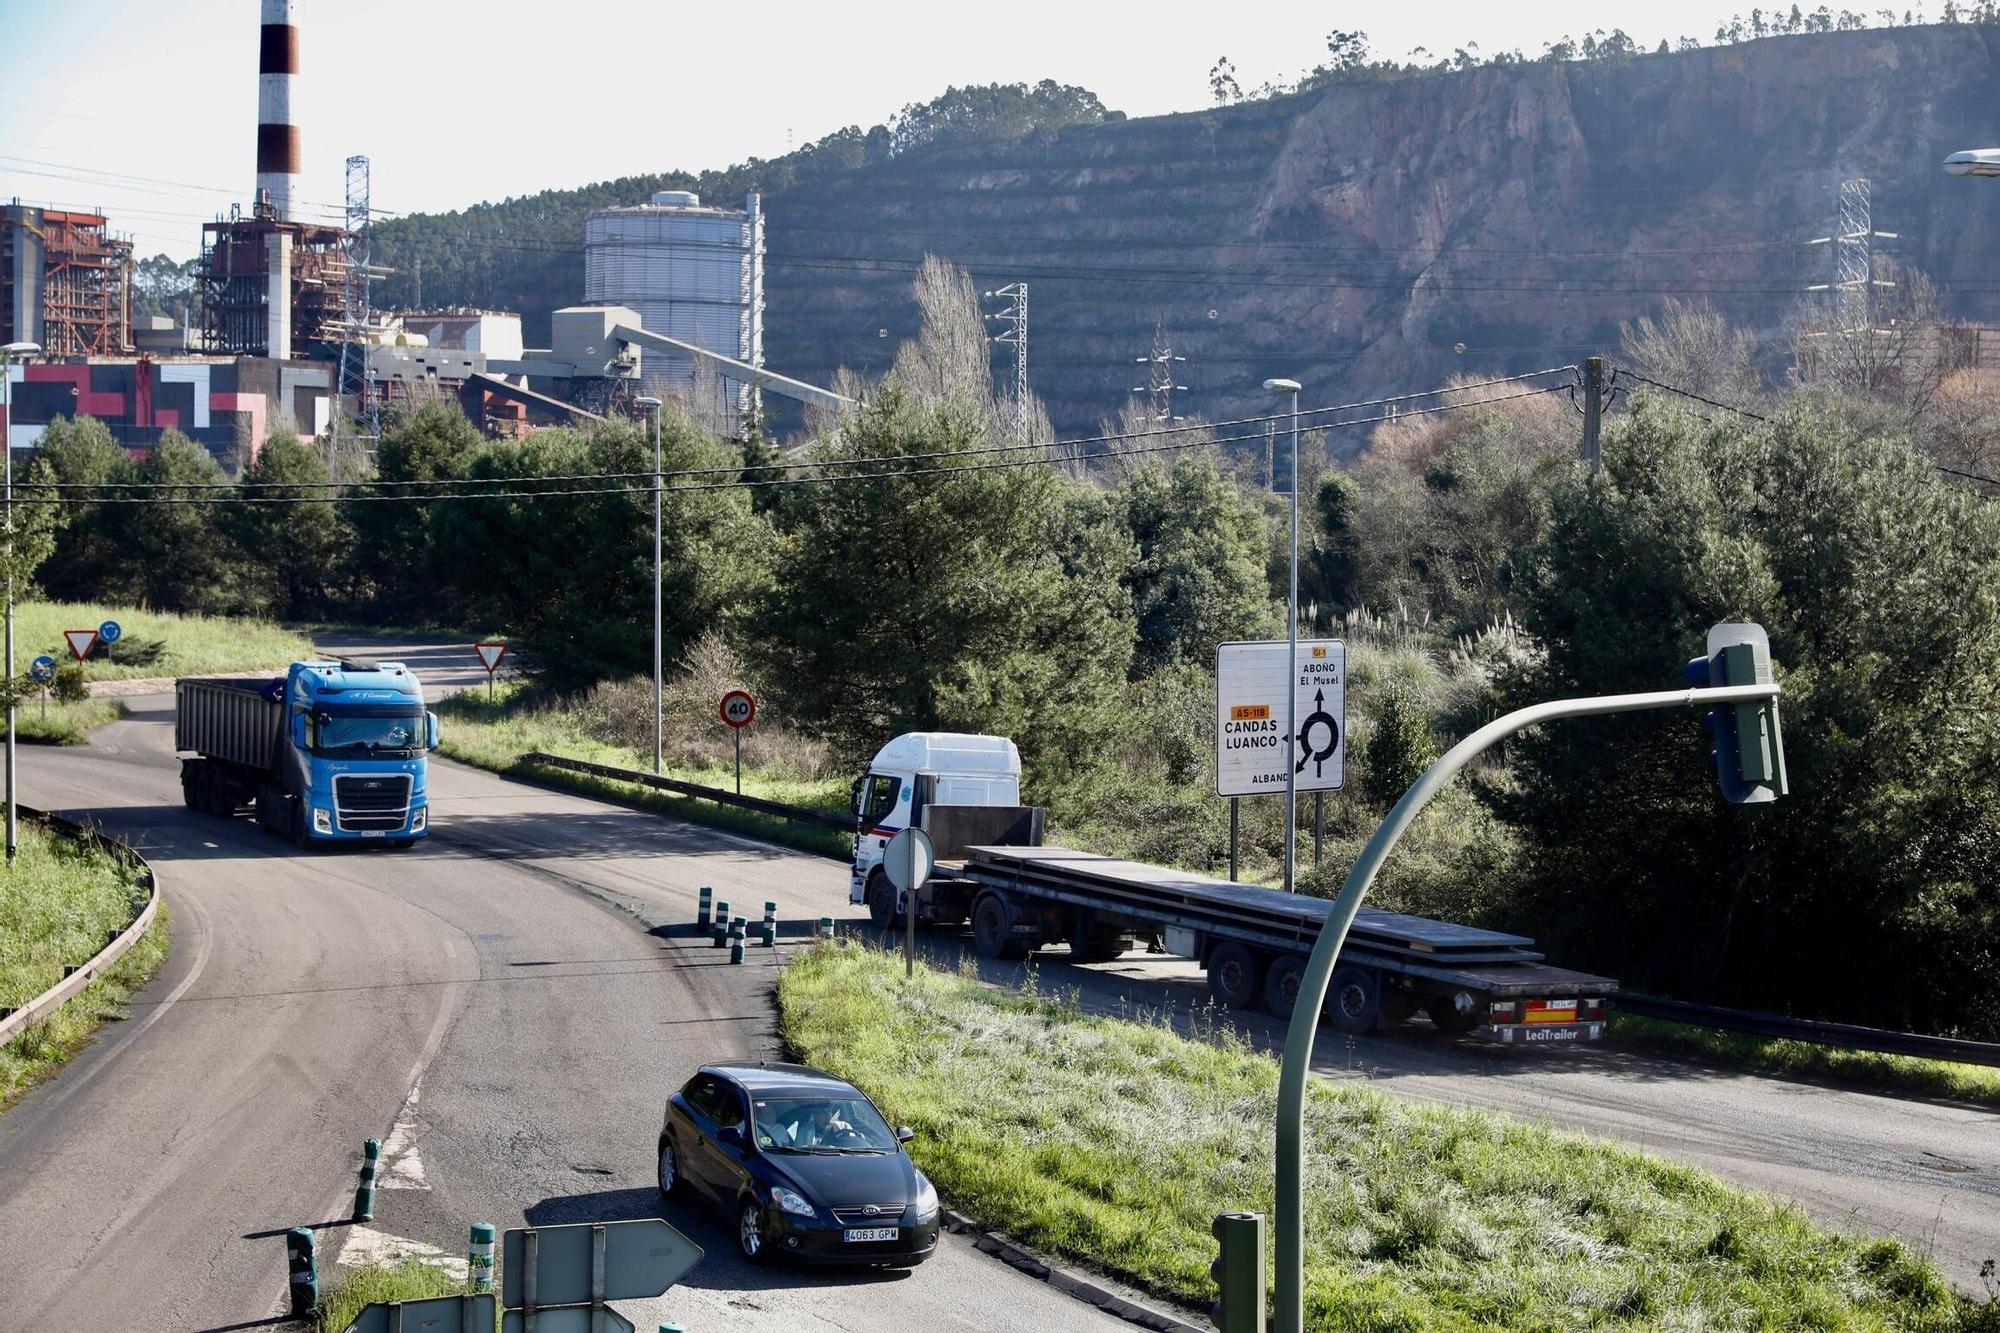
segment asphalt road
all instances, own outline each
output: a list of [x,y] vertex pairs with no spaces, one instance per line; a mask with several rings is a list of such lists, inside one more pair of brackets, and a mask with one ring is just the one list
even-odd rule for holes
[[[309,853],[179,807],[166,698],[133,700],[134,719],[102,730],[89,750],[23,750],[23,800],[90,815],[140,844],[161,865],[176,918],[174,955],[129,1019],[0,1120],[0,1328],[18,1328],[29,1311],[96,1327],[115,1317],[162,1328],[220,1328],[269,1317],[283,1293],[281,1228],[344,1216],[363,1138],[389,1137],[392,1154],[372,1234],[326,1226],[324,1259],[401,1236],[458,1255],[470,1220],[509,1225],[651,1215],[651,1149],[662,1095],[702,1060],[772,1051],[768,956],[736,969],[689,936],[698,886],[757,909],[772,898],[793,938],[824,912],[853,923],[842,865],[440,762],[433,771],[434,839],[411,852]],[[1826,1225],[1899,1235],[1930,1252],[1966,1288],[2000,1240],[2000,1115],[1614,1050],[1508,1051],[1410,1036],[1352,1041],[1328,1031],[1317,1052],[1320,1073],[1630,1141],[1798,1202]],[[677,1208],[668,1215],[712,1255],[666,1298],[625,1308],[634,1321],[676,1317],[694,1328],[803,1329],[1124,1328],[956,1242],[909,1277],[844,1277],[744,1269],[714,1220]],[[1089,1008],[1164,1008],[1188,1025],[1212,1020],[1198,974],[1185,964],[1146,956],[1075,968],[1056,951],[1037,961],[1042,986],[1074,986]],[[484,678],[441,646],[399,645],[425,678],[466,685]],[[1255,1038],[1278,1040],[1278,1025],[1257,1015],[1230,1017]],[[950,959],[963,945],[931,937],[924,947]],[[1019,965],[986,965],[995,981],[1019,976]]]
[[[774,858],[664,824],[441,765],[433,779],[441,836],[415,850],[299,853],[241,819],[227,823],[180,807],[167,695],[131,700],[132,719],[103,729],[87,750],[23,750],[22,799],[91,818],[140,846],[160,867],[175,925],[172,957],[121,1024],[0,1121],[0,1329],[128,1327],[214,1329],[262,1324],[283,1308],[285,1227],[317,1226],[326,1271],[343,1248],[378,1249],[405,1238],[462,1257],[469,1222],[517,1225],[657,1215],[652,1155],[663,1098],[705,1060],[775,1055],[768,957],[738,968],[673,933],[656,934],[619,901],[676,901],[705,876],[746,900],[767,892]],[[667,1212],[709,1255],[666,1299],[624,1307],[636,1321],[677,1316],[696,1329],[1129,1329],[947,1236],[939,1256],[911,1274],[831,1276],[742,1265],[720,1223],[680,1206]],[[347,1227],[361,1145],[370,1136],[389,1140],[373,1228]]]

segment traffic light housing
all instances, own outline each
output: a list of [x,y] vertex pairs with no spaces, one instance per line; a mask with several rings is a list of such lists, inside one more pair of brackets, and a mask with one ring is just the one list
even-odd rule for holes
[[[1706,720],[1713,742],[1712,756],[1723,797],[1733,804],[1767,803],[1788,792],[1777,699],[1721,704],[1710,711]],[[1767,634],[1760,625],[1744,623],[1725,623],[1712,626],[1707,639],[1708,656],[1693,659],[1686,665],[1686,682],[1698,688],[1770,684],[1774,678]]]
[[1265,1333],[1266,1276],[1263,1216],[1254,1212],[1219,1213],[1212,1224],[1212,1231],[1219,1244],[1219,1254],[1210,1269],[1218,1290],[1218,1299],[1210,1313],[1219,1333]]

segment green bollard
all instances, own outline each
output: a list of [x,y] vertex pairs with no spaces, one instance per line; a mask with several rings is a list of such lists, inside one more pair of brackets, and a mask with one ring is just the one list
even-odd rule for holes
[[662,1322],[658,1327],[658,1333],[686,1333],[684,1326],[678,1323],[666,1322]]
[[494,1249],[496,1230],[492,1223],[472,1223],[469,1238],[468,1271],[468,1292],[474,1294],[491,1293],[494,1289]]
[[762,926],[762,946],[767,947],[774,947],[776,940],[776,924],[777,904],[773,901],[766,901]]
[[722,947],[726,942],[731,909],[727,900],[716,903],[716,915],[713,921],[711,940],[712,947]]
[[309,1318],[318,1306],[319,1300],[316,1261],[316,1242],[312,1231],[302,1226],[286,1231],[288,1283],[292,1315],[296,1318]]
[[832,941],[835,937],[835,926],[834,919],[830,916],[824,916],[819,919],[818,930],[819,938],[824,941]]
[[730,963],[739,964],[743,962],[746,931],[746,923],[743,917],[734,917],[731,922],[728,937],[730,948]]
[[353,1213],[353,1220],[361,1222],[373,1221],[373,1214],[376,1176],[381,1150],[381,1140],[371,1138],[364,1143],[364,1157]]
[[702,885],[699,890],[699,898],[696,925],[698,929],[705,930],[710,926],[712,911],[713,887],[708,885]]

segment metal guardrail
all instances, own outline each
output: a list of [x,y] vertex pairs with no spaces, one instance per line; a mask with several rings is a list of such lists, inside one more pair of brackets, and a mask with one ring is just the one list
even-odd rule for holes
[[581,773],[705,800],[846,833],[853,833],[856,826],[853,815],[839,815],[738,794],[731,791],[664,777],[646,772],[615,767],[539,752],[530,752],[518,756],[517,763]]
[[1813,1021],[1623,993],[1615,999],[1616,1010],[1641,1016],[1767,1037],[1790,1039],[1837,1047],[1963,1063],[2000,1067],[2000,1044],[1907,1033],[1846,1024]]
[[157,914],[160,898],[157,876],[149,862],[129,845],[92,828],[60,816],[18,805],[18,812],[95,845],[128,864],[138,866],[148,894],[147,903],[125,929],[111,934],[104,947],[55,985],[23,1005],[0,1014],[0,1045],[14,1039],[18,1034],[64,1004],[121,958],[151,925]]

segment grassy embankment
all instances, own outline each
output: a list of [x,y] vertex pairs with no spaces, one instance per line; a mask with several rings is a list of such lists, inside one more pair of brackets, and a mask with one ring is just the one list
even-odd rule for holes
[[312,655],[311,639],[272,623],[242,618],[181,615],[123,607],[70,603],[30,602],[16,607],[16,655],[21,668],[38,653],[49,653],[61,663],[73,660],[63,637],[64,629],[97,628],[104,620],[117,620],[123,632],[120,642],[109,647],[107,656],[93,656],[85,667],[88,681],[154,678],[275,668]]
[[[1314,1081],[1309,1103],[1307,1323],[1314,1329],[1690,1328],[1995,1329],[2000,1308],[1956,1298],[1934,1268],[1896,1241],[1841,1237],[1816,1228],[1795,1209],[1738,1190],[1703,1172],[1549,1128]],[[952,1205],[1045,1251],[1088,1263],[1190,1306],[1211,1300],[1212,1216],[1227,1209],[1270,1210],[1276,1063],[1224,1034],[1192,1041],[1161,1027],[1083,1015],[1072,1005],[985,987],[972,977],[926,970],[909,983],[893,956],[850,946],[817,949],[796,959],[778,983],[783,1029],[797,1057],[859,1082],[895,1122],[916,1128],[912,1152]]]
[[[413,1258],[392,1264],[377,1264],[343,1270],[339,1280],[326,1285],[317,1314],[316,1328],[322,1333],[344,1333],[363,1308],[374,1302],[406,1301],[461,1294],[465,1283],[444,1270]],[[334,1275],[322,1272],[323,1284]]]
[[[145,899],[134,870],[99,850],[65,838],[32,820],[21,822],[18,858],[11,869],[0,869],[0,1005],[19,1006],[61,980],[64,966],[84,963],[103,946],[108,932],[128,926]],[[103,1022],[123,1017],[125,1001],[158,970],[167,953],[168,929],[164,907],[147,933],[109,971],[60,1008],[0,1048],[0,1109],[7,1107],[86,1044]]]
[[[435,706],[442,718],[442,755],[476,766],[643,808],[843,860],[851,854],[851,840],[845,833],[633,784],[547,768],[524,768],[516,762],[522,753],[540,751],[609,766],[651,771],[652,751],[610,739],[601,720],[573,705],[531,703],[520,685],[502,685],[491,704],[484,690],[469,690],[441,701]],[[847,810],[847,780],[772,771],[745,763],[743,794],[787,804],[839,813]],[[729,790],[734,786],[734,766],[688,761],[680,751],[664,767],[664,777]]]

